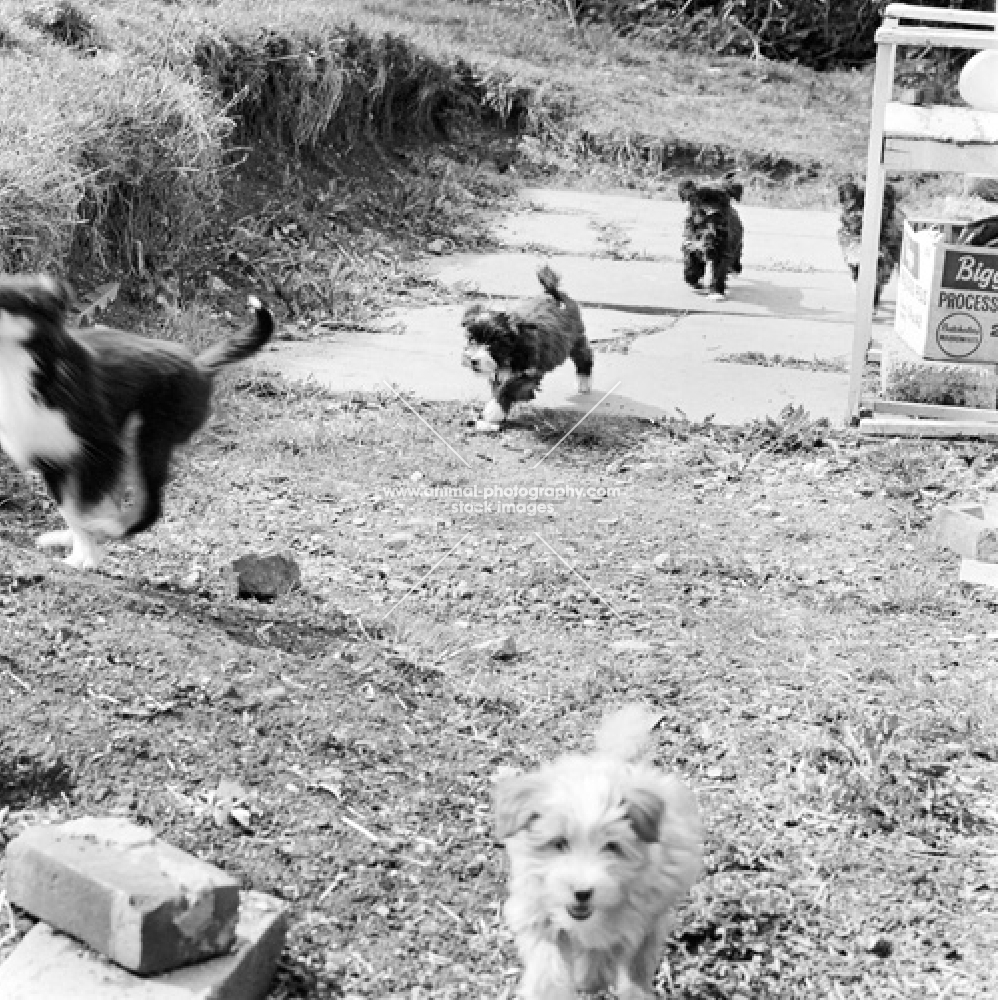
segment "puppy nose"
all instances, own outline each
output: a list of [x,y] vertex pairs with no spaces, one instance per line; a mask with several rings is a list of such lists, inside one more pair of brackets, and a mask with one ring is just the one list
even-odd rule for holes
[[574,895],[577,902],[581,904],[585,904],[591,901],[593,894],[593,889],[585,889],[583,890],[574,890]]

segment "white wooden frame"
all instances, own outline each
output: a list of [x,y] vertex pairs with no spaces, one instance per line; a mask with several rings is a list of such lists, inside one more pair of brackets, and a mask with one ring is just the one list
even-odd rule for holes
[[[996,114],[964,108],[916,108],[892,102],[897,46],[956,48],[972,50],[998,49],[998,14],[892,3],[887,7],[881,27],[876,34],[877,52],[867,164],[866,189],[846,423],[854,423],[859,416],[864,369],[872,336],[873,308],[884,191],[887,171],[910,171],[979,173],[998,176],[998,145],[994,145]],[[992,27],[993,33],[966,29],[962,26]]]

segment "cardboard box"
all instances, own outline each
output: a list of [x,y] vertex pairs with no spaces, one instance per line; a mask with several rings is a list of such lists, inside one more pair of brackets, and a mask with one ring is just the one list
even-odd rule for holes
[[998,364],[998,249],[959,245],[955,240],[965,222],[905,219],[895,322],[896,333],[918,354],[928,360],[970,364]]

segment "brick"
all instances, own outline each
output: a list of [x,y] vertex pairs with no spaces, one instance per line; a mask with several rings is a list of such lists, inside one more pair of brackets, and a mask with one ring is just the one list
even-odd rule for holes
[[993,501],[983,504],[970,504],[938,508],[935,513],[933,532],[937,544],[967,558],[994,561],[998,560],[998,512]]
[[239,885],[231,876],[157,839],[151,832],[120,818],[87,818],[56,825],[32,827],[7,847],[7,892],[9,900],[55,928],[80,939],[126,969],[143,974],[162,972],[226,952],[234,940],[239,900]]
[[235,945],[229,954],[153,977],[140,977],[126,971],[80,943],[42,923],[36,925],[0,969],[0,1000],[264,1000],[283,949],[287,927],[284,906],[277,900],[258,892],[242,893]]

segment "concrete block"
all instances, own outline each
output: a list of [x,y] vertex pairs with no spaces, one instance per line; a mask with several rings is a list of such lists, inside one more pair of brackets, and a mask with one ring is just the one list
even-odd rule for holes
[[966,558],[988,562],[998,562],[998,508],[992,500],[984,504],[970,504],[938,508],[935,513],[933,530],[936,543]]
[[965,558],[961,562],[960,574],[959,579],[961,583],[986,586],[998,589],[998,562],[985,562],[973,559]]
[[231,876],[163,842],[147,830],[118,818],[86,818],[61,824],[29,828],[7,847],[7,892],[9,900],[57,929],[78,938],[122,966],[140,974],[163,972],[227,952],[234,940],[239,900],[239,885]]
[[264,1000],[283,948],[287,928],[285,911],[279,900],[256,892],[242,893],[235,945],[229,954],[157,976],[141,978],[115,965],[80,943],[42,923],[35,926],[0,968],[0,1000]]

